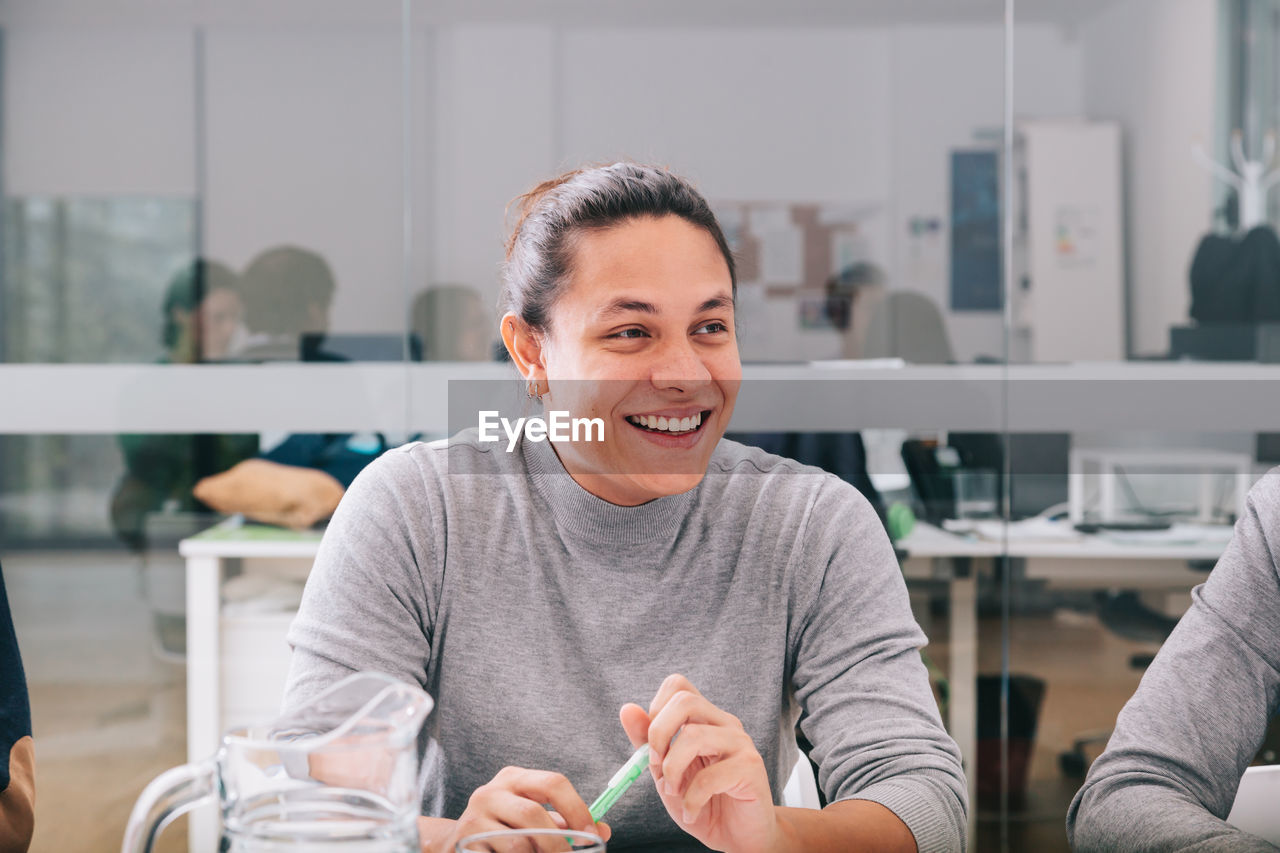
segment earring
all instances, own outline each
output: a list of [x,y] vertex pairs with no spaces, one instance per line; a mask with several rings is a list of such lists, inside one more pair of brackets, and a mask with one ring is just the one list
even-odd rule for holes
[[543,394],[540,389],[538,381],[535,379],[530,379],[527,384],[526,389],[528,398],[540,401]]

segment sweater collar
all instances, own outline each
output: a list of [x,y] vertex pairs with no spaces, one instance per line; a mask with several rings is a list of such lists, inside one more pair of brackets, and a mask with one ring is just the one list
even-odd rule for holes
[[659,498],[637,506],[622,506],[610,503],[590,493],[575,481],[565,468],[549,442],[531,442],[522,439],[522,447],[534,489],[551,513],[563,534],[593,543],[632,546],[671,540],[692,508],[701,485],[685,493]]

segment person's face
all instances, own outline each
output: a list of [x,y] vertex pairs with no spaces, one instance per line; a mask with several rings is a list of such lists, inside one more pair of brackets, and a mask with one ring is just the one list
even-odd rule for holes
[[604,230],[581,232],[573,244],[572,274],[550,310],[550,328],[541,336],[529,332],[510,314],[503,321],[503,333],[523,374],[548,392],[543,401],[547,410],[569,411],[571,417],[602,418],[605,441],[553,444],[568,472],[591,493],[618,505],[634,505],[694,488],[705,474],[710,457],[730,421],[741,378],[729,270],[713,238],[706,231],[674,216],[639,218]]
[[219,360],[227,356],[241,319],[242,313],[241,301],[235,292],[226,288],[219,288],[209,292],[201,304],[199,312],[201,327],[201,357],[205,360]]

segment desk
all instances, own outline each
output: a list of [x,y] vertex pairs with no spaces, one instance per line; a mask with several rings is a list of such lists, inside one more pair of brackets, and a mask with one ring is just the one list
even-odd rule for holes
[[1015,536],[1005,543],[951,533],[927,523],[917,523],[911,534],[896,544],[906,555],[902,564],[907,579],[943,579],[949,583],[950,698],[947,727],[959,747],[965,764],[970,800],[970,838],[973,832],[976,807],[977,654],[978,650],[977,599],[977,575],[983,571],[990,572],[997,556],[1026,559],[1026,579],[1049,581],[1055,585],[1082,588],[1149,588],[1188,589],[1206,579],[1206,573],[1189,569],[1187,561],[1216,561],[1226,546],[1221,540],[1176,544],[1124,544],[1099,536],[1084,536],[1071,540],[1020,540]]
[[[260,525],[239,525],[233,521],[223,523],[179,543],[179,552],[186,562],[187,712],[187,757],[189,762],[203,761],[216,753],[223,731],[221,683],[221,648],[222,586],[232,565],[247,559],[303,561],[309,564],[315,557],[321,537],[320,532],[298,532]],[[215,804],[191,811],[189,822],[189,848],[192,853],[215,853],[218,847],[219,819]]]
[[[997,556],[1026,558],[1026,577],[1075,587],[1189,588],[1205,579],[1205,573],[1189,570],[1187,561],[1215,561],[1222,553],[1222,542],[1170,545],[1123,545],[1092,535],[1073,541],[1010,541],[1007,548],[1001,543],[954,534],[921,522],[898,546],[907,553],[902,568],[909,579],[942,579],[949,584],[950,695],[948,728],[961,750],[969,785],[971,838],[976,814],[976,755],[978,628],[977,619],[977,576],[990,571]],[[181,542],[178,550],[186,560],[187,600],[188,761],[201,761],[216,752],[223,729],[221,690],[221,590],[229,566],[243,560],[312,561],[322,536],[317,532],[298,533],[257,525],[223,524]],[[212,853],[217,849],[217,812],[208,806],[192,813],[190,824],[191,853]]]

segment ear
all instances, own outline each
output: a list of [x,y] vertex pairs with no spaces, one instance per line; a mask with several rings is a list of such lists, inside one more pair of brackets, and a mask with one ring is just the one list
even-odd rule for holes
[[540,382],[546,379],[546,373],[542,337],[515,314],[508,311],[501,320],[501,335],[507,350],[520,373],[527,380],[536,380]]

